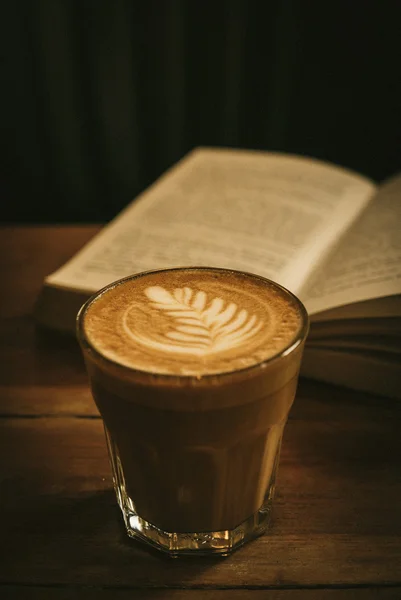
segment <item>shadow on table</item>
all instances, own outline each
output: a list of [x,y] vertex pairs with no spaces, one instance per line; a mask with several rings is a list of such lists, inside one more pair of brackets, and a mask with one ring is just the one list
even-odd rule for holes
[[74,335],[65,334],[53,331],[37,325],[34,330],[34,343],[35,363],[39,372],[43,372],[47,380],[54,379],[54,383],[61,381],[71,384],[79,384],[87,381],[84,362],[79,345]]
[[31,581],[51,581],[60,583],[83,584],[156,586],[171,585],[183,585],[223,560],[218,558],[182,558],[175,560],[134,540],[129,539],[125,532],[121,515],[115,499],[114,491],[109,489],[87,494],[83,493],[72,497],[61,493],[42,495],[30,492],[24,482],[18,486],[11,482],[6,490],[3,486],[2,515],[7,514],[7,525],[3,542],[8,551],[2,562],[3,580],[13,580],[15,576]]

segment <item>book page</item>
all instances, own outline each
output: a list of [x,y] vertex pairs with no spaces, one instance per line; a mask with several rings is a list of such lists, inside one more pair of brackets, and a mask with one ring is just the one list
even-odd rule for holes
[[316,271],[302,296],[307,308],[311,314],[338,306],[401,293],[401,174],[382,185],[367,208],[342,239],[328,260]]
[[94,291],[119,278],[144,270],[191,265],[223,267],[249,271],[274,279],[296,292],[316,265],[369,201],[375,187],[370,181],[343,169],[310,159],[270,153],[228,150],[197,149],[190,154],[146,191],[66,265],[46,280],[51,285]]

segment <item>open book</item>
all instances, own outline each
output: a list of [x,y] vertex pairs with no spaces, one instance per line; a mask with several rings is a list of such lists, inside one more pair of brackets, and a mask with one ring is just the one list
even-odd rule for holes
[[302,375],[375,393],[401,398],[401,175],[378,187],[367,178],[330,164],[307,158],[276,153],[199,148],[189,154],[132,203],[66,264],[47,278],[37,306],[37,319],[48,326],[73,331],[76,312],[88,296],[112,281],[136,272],[174,266],[217,266],[253,272],[277,281],[300,297],[311,316],[311,327],[302,368]]

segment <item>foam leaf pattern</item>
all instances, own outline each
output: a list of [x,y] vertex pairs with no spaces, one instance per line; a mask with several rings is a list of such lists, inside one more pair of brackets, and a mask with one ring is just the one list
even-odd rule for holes
[[246,309],[238,307],[234,302],[227,303],[219,297],[209,299],[204,291],[192,289],[188,287],[175,289],[171,292],[160,286],[153,286],[145,289],[145,293],[150,302],[152,308],[163,313],[171,322],[171,327],[164,334],[153,332],[140,333],[129,328],[130,337],[151,348],[168,352],[193,354],[201,356],[224,351],[243,344],[260,330],[263,324],[255,315],[251,315]]

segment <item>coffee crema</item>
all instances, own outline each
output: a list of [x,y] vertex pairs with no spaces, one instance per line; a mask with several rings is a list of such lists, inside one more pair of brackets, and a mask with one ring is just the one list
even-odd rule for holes
[[298,339],[303,321],[298,301],[285,290],[263,278],[242,272],[201,267],[149,272],[117,282],[87,306],[84,317],[84,331],[89,344],[103,356],[120,365],[137,370],[160,375],[200,376],[231,372],[247,368],[266,361],[283,352]]

